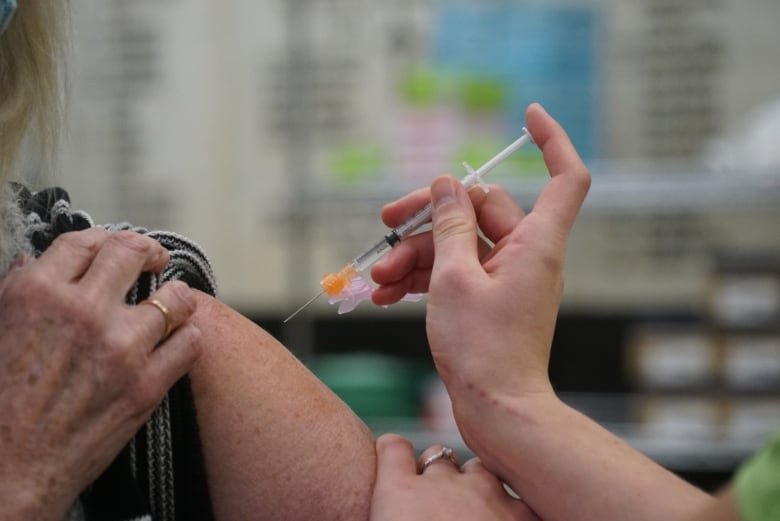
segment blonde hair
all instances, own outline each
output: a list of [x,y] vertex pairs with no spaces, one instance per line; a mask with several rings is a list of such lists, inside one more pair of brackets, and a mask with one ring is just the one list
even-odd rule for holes
[[51,165],[59,137],[62,111],[61,72],[66,10],[66,0],[22,0],[8,26],[0,36],[0,183],[4,184],[12,178],[23,145],[31,145],[31,151],[38,153],[44,165]]

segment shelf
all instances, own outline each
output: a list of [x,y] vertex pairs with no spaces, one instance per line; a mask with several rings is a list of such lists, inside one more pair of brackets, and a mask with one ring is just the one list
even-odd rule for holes
[[[633,166],[605,167],[593,171],[591,188],[583,206],[583,213],[596,212],[640,212],[701,211],[732,209],[763,209],[775,211],[780,200],[780,175],[737,173],[711,173],[691,167],[658,167],[651,169],[644,163]],[[296,194],[299,200],[296,212],[313,217],[328,215],[376,215],[383,205],[419,187],[404,183],[381,182],[368,186],[335,187],[314,184]],[[501,183],[510,190],[524,207],[530,207],[546,183],[546,178],[540,176],[521,180],[509,179],[503,181],[487,180]]]
[[671,169],[651,172],[638,169],[632,172],[610,172],[594,175],[590,191],[583,207],[584,212],[597,210],[606,211],[640,211],[655,212],[678,211],[704,211],[730,209],[752,209],[763,207],[773,210],[780,201],[780,176],[724,174],[712,174],[684,169]]

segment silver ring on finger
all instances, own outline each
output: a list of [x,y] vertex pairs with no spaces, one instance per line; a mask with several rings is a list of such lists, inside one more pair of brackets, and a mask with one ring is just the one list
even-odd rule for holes
[[425,470],[428,467],[435,462],[442,459],[446,460],[453,464],[456,469],[460,473],[460,466],[454,449],[444,446],[441,450],[427,458],[418,465],[418,474],[422,474]]

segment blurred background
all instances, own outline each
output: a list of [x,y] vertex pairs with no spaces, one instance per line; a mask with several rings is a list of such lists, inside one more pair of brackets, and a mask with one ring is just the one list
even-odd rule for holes
[[[129,221],[148,228],[175,230],[194,239],[210,254],[220,285],[220,297],[272,332],[347,401],[377,432],[400,431],[421,447],[443,441],[467,451],[454,429],[447,397],[433,371],[424,330],[424,301],[377,309],[366,302],[344,316],[323,297],[286,325],[281,321],[318,291],[321,275],[337,270],[386,232],[378,217],[382,205],[446,172],[462,177],[464,160],[476,167],[519,136],[528,102],[539,101],[564,125],[592,172],[593,186],[570,241],[564,300],[553,349],[551,377],[563,397],[665,465],[707,489],[720,485],[780,419],[780,31],[780,4],[774,0],[562,0],[547,1],[376,0],[71,0],[73,33],[69,75],[69,124],[59,176],[75,203],[101,222]],[[503,182],[529,210],[547,175],[536,148],[525,147],[489,176],[489,182]]]

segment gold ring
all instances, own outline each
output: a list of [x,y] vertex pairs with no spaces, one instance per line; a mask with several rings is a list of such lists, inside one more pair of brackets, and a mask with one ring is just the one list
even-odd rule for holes
[[145,299],[138,304],[141,305],[150,305],[156,307],[162,314],[164,318],[165,322],[165,331],[163,339],[167,338],[170,334],[172,330],[172,320],[171,315],[167,307],[160,302],[159,300],[155,299]]
[[454,449],[447,447],[443,447],[441,450],[425,459],[418,467],[418,474],[422,474],[428,466],[440,459],[445,459],[451,462],[460,473],[460,465],[457,459]]

